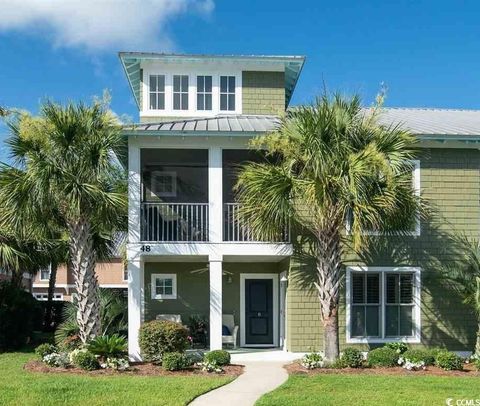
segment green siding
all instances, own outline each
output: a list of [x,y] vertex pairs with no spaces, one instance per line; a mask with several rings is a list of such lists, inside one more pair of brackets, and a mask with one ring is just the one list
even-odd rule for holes
[[[361,258],[355,258],[351,255],[345,259],[348,264],[364,264],[372,266],[420,266],[422,270],[421,323],[421,333],[422,345],[431,346],[445,346],[451,350],[464,351],[471,351],[474,345],[476,330],[476,319],[471,310],[463,305],[461,299],[441,284],[437,271],[439,264],[456,257],[455,245],[451,238],[457,233],[464,233],[471,237],[479,237],[480,203],[480,152],[472,149],[459,150],[447,149],[426,149],[422,151],[420,172],[422,193],[435,211],[430,220],[421,222],[421,233],[419,237],[388,238],[370,237],[374,247],[371,252]],[[287,303],[287,315],[288,325],[287,340],[290,351],[305,351],[322,348],[322,330],[319,314],[319,304],[315,292],[301,286],[305,276],[313,272],[313,267],[292,262],[290,272]],[[342,294],[339,323],[341,347],[346,347],[345,337],[346,325],[344,306],[344,299]]]
[[242,76],[242,114],[272,114],[281,115],[285,110],[285,85],[284,72],[271,72],[249,71],[243,71]]

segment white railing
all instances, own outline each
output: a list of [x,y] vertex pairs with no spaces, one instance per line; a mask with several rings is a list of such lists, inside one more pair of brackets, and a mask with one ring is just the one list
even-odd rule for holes
[[208,203],[142,203],[141,209],[142,229],[141,233],[143,241],[163,241],[170,242],[183,241],[185,242],[208,241]]
[[224,211],[225,215],[224,220],[224,241],[245,242],[289,242],[289,230],[287,222],[282,233],[272,241],[266,241],[258,238],[248,225],[241,219],[240,212],[240,203],[226,203],[224,206]]

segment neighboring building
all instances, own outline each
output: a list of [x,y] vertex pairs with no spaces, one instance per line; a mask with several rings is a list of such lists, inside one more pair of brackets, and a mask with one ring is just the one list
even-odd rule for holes
[[[107,261],[98,261],[96,265],[95,270],[98,280],[100,288],[118,289],[127,292],[128,286],[128,282],[127,273],[121,251],[126,239],[126,233],[121,233],[118,237],[115,243],[114,251],[111,259]],[[62,264],[57,267],[56,281],[53,299],[59,301],[72,301],[75,290],[74,280],[72,272],[67,270],[66,265]],[[38,300],[46,301],[48,298],[48,290],[50,274],[50,269],[43,269],[33,277],[32,294]]]
[[[250,347],[281,347],[289,351],[306,351],[322,348],[323,335],[316,292],[303,288],[297,277],[302,267],[293,260],[287,232],[276,242],[258,242],[236,218],[238,207],[232,192],[238,164],[258,157],[247,148],[250,139],[278,127],[278,117],[287,107],[304,63],[304,57],[175,55],[148,53],[121,53],[120,57],[139,109],[140,123],[123,130],[128,139],[129,200],[129,225],[127,253],[129,278],[129,354],[139,359],[138,330],[142,322],[161,317],[180,317],[184,325],[192,314],[207,316],[210,322],[210,348],[222,347],[222,315],[232,315],[239,328],[238,345]],[[452,231],[478,237],[480,230],[480,111],[422,109],[384,109],[380,119],[384,124],[401,123],[419,136],[423,150],[412,174],[414,184],[435,206],[439,221],[419,224],[409,237],[380,237],[377,249],[367,260],[352,259],[347,270],[340,319],[341,347],[356,345],[363,347],[399,340],[426,346],[443,346],[456,351],[471,351],[475,343],[476,323],[474,315],[453,293],[444,289],[434,274],[438,266],[453,255]]]
[[[22,276],[22,283],[21,281],[22,286],[26,291],[31,292],[32,290],[32,275],[26,272],[24,272]],[[4,270],[5,269],[0,268],[0,282],[8,280],[10,280],[11,276],[11,274]]]

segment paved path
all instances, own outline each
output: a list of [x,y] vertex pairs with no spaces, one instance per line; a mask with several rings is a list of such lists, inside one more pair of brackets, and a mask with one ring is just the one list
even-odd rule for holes
[[190,405],[195,406],[223,406],[227,405],[232,406],[249,406],[254,405],[255,401],[264,394],[271,391],[279,386],[287,380],[288,376],[286,371],[283,367],[285,361],[253,361],[244,363],[245,367],[244,373],[232,382],[224,386],[207,393],[195,399]]

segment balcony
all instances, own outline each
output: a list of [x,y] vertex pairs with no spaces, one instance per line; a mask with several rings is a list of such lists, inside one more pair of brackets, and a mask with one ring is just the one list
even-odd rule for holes
[[208,203],[142,203],[141,208],[141,216],[142,222],[141,229],[142,241],[171,242],[203,242],[208,241],[209,230],[208,229],[208,221],[209,212]]

